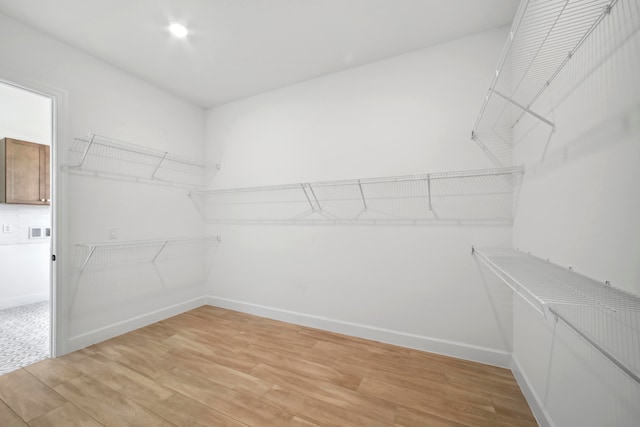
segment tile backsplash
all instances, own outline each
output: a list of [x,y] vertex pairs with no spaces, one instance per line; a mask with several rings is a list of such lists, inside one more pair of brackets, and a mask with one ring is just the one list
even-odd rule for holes
[[[17,205],[12,204],[0,204],[0,245],[25,244],[48,243],[49,237],[34,239],[29,239],[29,231],[30,227],[50,227],[51,215],[51,210],[50,206]],[[10,226],[11,232],[4,232],[6,225]]]

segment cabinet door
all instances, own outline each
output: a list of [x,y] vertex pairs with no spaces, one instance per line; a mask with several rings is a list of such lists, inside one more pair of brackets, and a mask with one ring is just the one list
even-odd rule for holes
[[50,146],[44,145],[40,145],[40,166],[39,170],[40,174],[40,200],[44,200],[46,204],[50,204],[51,195],[50,188]]
[[49,193],[48,185],[49,177],[49,166],[48,151],[44,150],[44,145],[6,138],[6,203],[23,204],[49,204],[47,193]]

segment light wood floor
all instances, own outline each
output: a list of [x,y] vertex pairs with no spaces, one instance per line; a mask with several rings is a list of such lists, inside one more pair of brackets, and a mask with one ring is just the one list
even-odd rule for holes
[[206,306],[59,358],[46,360],[0,377],[0,426],[11,426],[219,426],[351,426],[536,426],[535,421],[510,371],[503,369],[279,322],[231,311]]

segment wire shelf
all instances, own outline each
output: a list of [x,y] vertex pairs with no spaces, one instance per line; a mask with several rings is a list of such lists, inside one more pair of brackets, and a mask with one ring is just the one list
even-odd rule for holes
[[619,0],[567,0],[559,1],[537,0],[523,0],[516,14],[506,43],[499,59],[497,68],[472,131],[472,137],[488,155],[497,166],[506,166],[511,164],[512,136],[504,130],[511,130],[525,114],[532,115],[555,130],[555,124],[547,117],[545,112],[536,111],[535,103],[617,4]]
[[521,166],[496,169],[437,173],[403,176],[300,183],[268,186],[210,190],[191,192],[192,198],[204,199],[204,209],[208,219],[213,222],[251,221],[270,222],[285,221],[303,223],[324,222],[345,223],[349,222],[388,221],[394,222],[443,219],[462,220],[511,220],[514,188],[523,172]]
[[96,313],[127,301],[148,298],[166,293],[182,292],[191,289],[204,287],[208,273],[220,240],[219,236],[181,238],[97,243],[76,244],[74,264],[74,279],[70,289],[71,297],[69,310],[78,313]]
[[102,267],[117,264],[136,264],[148,262],[155,263],[170,246],[185,244],[193,246],[198,244],[202,246],[220,241],[220,236],[209,236],[207,237],[200,237],[169,239],[146,240],[122,242],[77,244],[76,246],[84,251],[79,270],[81,274],[85,269],[95,267]]
[[613,287],[536,257],[511,249],[485,248],[481,249],[473,248],[473,254],[535,309],[545,316],[548,311],[561,320],[636,381],[640,383],[640,296]]
[[204,186],[204,181],[208,174],[218,169],[218,165],[210,165],[182,156],[94,134],[90,134],[88,138],[76,138],[69,149],[69,164],[67,170],[78,173],[87,173],[99,176],[123,178],[158,184],[173,185],[191,188]]

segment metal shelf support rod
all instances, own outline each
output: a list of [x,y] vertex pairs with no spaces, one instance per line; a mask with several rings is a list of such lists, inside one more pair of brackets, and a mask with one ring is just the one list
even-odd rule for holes
[[160,248],[155,255],[152,260],[152,263],[156,264],[155,263],[155,262],[158,257],[162,252],[168,243],[168,241],[164,241]]
[[307,184],[313,196],[318,207],[318,210],[322,210],[322,208],[316,195],[311,184],[309,183]]
[[93,144],[94,144],[95,134],[91,134],[89,142],[83,154],[80,163],[75,167],[81,168]]
[[427,174],[427,181],[428,199],[428,207],[431,212],[433,210],[432,206],[431,195],[431,179],[430,174]]
[[168,152],[164,152],[164,153],[161,158],[154,170],[151,176],[151,179],[154,179],[157,172],[159,170],[168,154]]
[[549,311],[559,319],[571,329],[584,339],[595,348],[603,355],[634,380],[640,384],[640,377],[619,361],[602,347],[592,339],[586,334],[581,331],[565,318],[560,314],[552,307],[549,307]]
[[304,184],[301,183],[300,185],[309,204],[312,211],[314,211],[316,210],[312,203],[306,190]]
[[87,256],[80,269],[80,273],[82,273],[92,257],[95,251],[96,247],[97,246],[90,246],[89,249],[89,253]]
[[555,127],[554,123],[543,117],[537,113],[513,100],[500,92],[492,88],[492,92],[524,111],[525,111],[535,117],[547,124],[555,131]]
[[368,208],[361,183],[360,179],[357,180],[357,181],[360,192],[362,199],[365,211],[368,209]]

